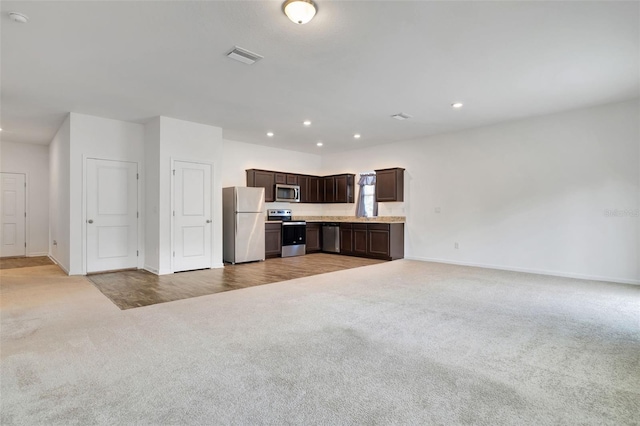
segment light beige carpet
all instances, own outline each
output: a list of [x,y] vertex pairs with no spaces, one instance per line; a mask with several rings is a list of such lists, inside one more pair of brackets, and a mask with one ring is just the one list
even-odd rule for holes
[[625,425],[638,424],[640,409],[640,287],[404,260],[125,311],[121,311],[82,277],[67,277],[54,266],[0,271],[1,345],[1,424],[243,424],[595,424]]

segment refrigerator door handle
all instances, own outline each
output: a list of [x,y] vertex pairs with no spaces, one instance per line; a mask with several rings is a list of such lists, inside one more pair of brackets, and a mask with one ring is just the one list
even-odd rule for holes
[[235,230],[235,234],[237,237],[239,225],[239,217],[237,213],[233,216],[235,216],[235,227],[234,225]]

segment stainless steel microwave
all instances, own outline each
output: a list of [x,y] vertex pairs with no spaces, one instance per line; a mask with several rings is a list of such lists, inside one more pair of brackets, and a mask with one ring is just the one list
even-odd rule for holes
[[275,201],[280,202],[300,202],[300,187],[297,185],[293,185],[275,184]]

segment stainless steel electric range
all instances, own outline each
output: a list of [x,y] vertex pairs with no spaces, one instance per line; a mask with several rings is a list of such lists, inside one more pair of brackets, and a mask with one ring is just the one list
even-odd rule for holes
[[304,255],[306,252],[306,221],[292,221],[292,213],[290,209],[270,209],[268,212],[268,220],[278,220],[282,221],[282,257],[287,257]]

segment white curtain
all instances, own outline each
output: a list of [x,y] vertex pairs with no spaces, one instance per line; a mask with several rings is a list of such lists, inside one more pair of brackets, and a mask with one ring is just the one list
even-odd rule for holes
[[361,174],[358,182],[360,189],[356,209],[356,217],[377,216],[378,212],[378,206],[375,197],[375,191],[376,177],[375,173]]

